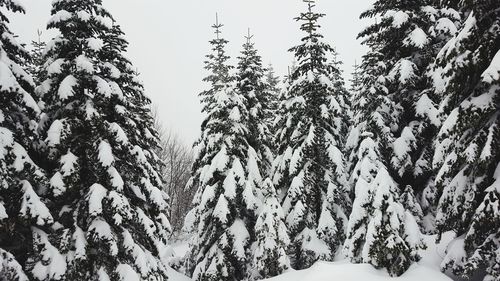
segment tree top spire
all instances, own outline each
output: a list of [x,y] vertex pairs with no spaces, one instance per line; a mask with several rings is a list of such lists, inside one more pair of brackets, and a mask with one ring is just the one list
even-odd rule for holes
[[215,30],[216,38],[219,39],[220,39],[221,29],[223,26],[223,24],[219,23],[219,20],[218,13],[216,13],[216,20],[214,25],[212,26]]
[[247,31],[247,36],[245,36],[246,41],[247,39],[247,44],[251,44],[251,41],[254,36],[254,35],[251,34],[251,31],[249,27]]

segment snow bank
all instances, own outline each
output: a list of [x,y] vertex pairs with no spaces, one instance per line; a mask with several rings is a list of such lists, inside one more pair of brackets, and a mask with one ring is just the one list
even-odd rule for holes
[[442,281],[446,281],[453,280],[436,270],[423,265],[414,265],[404,274],[397,278],[390,277],[385,271],[377,270],[369,264],[352,264],[344,261],[342,262],[318,262],[309,269],[300,271],[290,271],[282,275],[265,280],[272,281],[306,281],[310,280],[319,281],[329,281],[333,279],[337,280],[350,281],[368,280],[373,281],[393,280],[402,281],[419,281],[423,280]]
[[[436,245],[436,235],[424,235],[422,236],[428,248],[420,252],[422,258],[420,262],[411,266],[406,273],[399,277],[390,277],[388,273],[384,270],[378,270],[368,264],[352,264],[346,260],[342,260],[334,262],[318,262],[309,269],[297,271],[291,270],[281,275],[263,281],[328,281],[332,280],[353,281],[367,280],[372,281],[419,281],[423,280],[436,281],[449,281],[454,280],[440,272],[440,265],[445,255],[446,250],[455,237],[453,232],[444,233],[440,243]],[[189,250],[188,242],[177,242],[171,246],[176,257],[183,257]],[[170,281],[189,281],[190,279],[172,269],[169,270]]]

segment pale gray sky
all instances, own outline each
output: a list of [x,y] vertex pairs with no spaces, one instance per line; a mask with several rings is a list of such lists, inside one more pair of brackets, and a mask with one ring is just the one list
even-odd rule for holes
[[[140,72],[147,94],[160,109],[160,114],[166,127],[175,132],[186,142],[191,143],[197,138],[202,118],[197,94],[207,86],[201,81],[204,76],[203,62],[210,49],[208,42],[213,36],[211,26],[215,19],[216,11],[224,25],[223,36],[229,40],[228,52],[233,58],[233,63],[241,48],[248,28],[251,28],[256,43],[265,64],[272,63],[278,75],[283,76],[294,57],[287,50],[300,42],[301,34],[298,23],[292,19],[305,9],[305,4],[300,0],[103,0],[104,4],[122,27],[130,44],[128,55]],[[318,0],[318,10],[326,14],[320,23],[326,40],[336,47],[344,64],[345,77],[349,79],[355,59],[359,61],[365,49],[356,38],[357,33],[367,24],[359,19],[359,14],[368,8],[375,0]],[[35,38],[37,29],[44,29],[50,16],[50,0],[21,0],[27,10],[27,15],[12,17],[12,29],[20,36],[19,40],[26,43]],[[44,33],[43,39],[48,40],[54,35],[53,31]]]

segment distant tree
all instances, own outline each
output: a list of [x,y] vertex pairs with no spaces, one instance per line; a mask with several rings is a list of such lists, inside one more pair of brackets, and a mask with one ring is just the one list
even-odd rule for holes
[[158,113],[158,108],[153,108],[153,114],[155,121],[155,127],[159,134],[160,142],[156,153],[163,163],[161,171],[161,175],[164,183],[163,188],[165,192],[169,195],[170,201],[170,205],[169,216],[174,234],[180,234],[177,232],[181,231],[185,218],[191,207],[192,201],[194,196],[195,190],[185,188],[190,177],[190,173],[193,160],[193,156],[190,148],[182,142],[179,136],[172,132],[165,129]]
[[31,47],[30,56],[31,60],[28,66],[29,73],[34,77],[35,84],[38,85],[44,80],[45,70],[43,65],[45,61],[43,55],[46,47],[46,43],[41,39],[42,33],[39,29],[37,32],[37,40],[31,42]]

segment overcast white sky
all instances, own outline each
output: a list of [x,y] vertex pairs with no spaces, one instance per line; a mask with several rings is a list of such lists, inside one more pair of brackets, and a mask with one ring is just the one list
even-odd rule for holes
[[[248,28],[253,32],[256,45],[259,50],[265,64],[272,63],[278,75],[283,76],[294,57],[286,51],[299,42],[302,35],[298,29],[299,25],[293,19],[307,6],[300,0],[103,0],[104,4],[122,27],[130,44],[128,55],[140,72],[147,94],[160,109],[160,114],[166,127],[175,132],[186,142],[191,143],[197,138],[202,118],[198,94],[206,85],[201,81],[204,76],[203,62],[210,49],[208,42],[213,36],[211,26],[215,19],[216,11],[224,25],[223,36],[229,40],[228,53],[234,58],[238,56]],[[360,59],[365,50],[356,39],[356,34],[367,24],[359,19],[359,14],[368,8],[375,0],[319,0],[317,6],[326,16],[321,20],[322,32],[326,39],[336,47],[344,64],[345,77],[348,78],[355,61]],[[50,16],[50,0],[21,0],[27,10],[27,15],[12,18],[12,28],[20,37],[21,42],[28,42],[35,38],[37,29],[44,29]],[[43,39],[48,40],[54,35],[53,31],[44,33]]]

